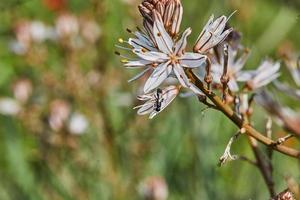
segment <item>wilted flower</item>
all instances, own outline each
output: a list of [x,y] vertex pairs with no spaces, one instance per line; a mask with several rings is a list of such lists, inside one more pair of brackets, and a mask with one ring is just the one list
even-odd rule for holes
[[142,182],[139,188],[139,191],[142,197],[147,200],[166,200],[168,197],[168,187],[165,181],[162,177],[148,177],[147,179]]
[[126,61],[124,66],[131,67],[142,67],[146,66],[146,69],[148,72],[151,66],[154,70],[153,72],[145,84],[144,88],[144,92],[147,93],[161,85],[162,82],[170,76],[174,74],[181,84],[181,85],[190,89],[191,85],[185,73],[183,68],[194,68],[199,67],[205,64],[206,60],[206,56],[201,54],[195,53],[185,53],[185,49],[187,44],[187,37],[191,34],[191,29],[189,28],[183,33],[181,39],[174,43],[172,39],[165,29],[160,16],[157,12],[154,12],[154,18],[153,33],[158,49],[154,48],[149,45],[149,41],[139,40],[138,44],[131,41],[130,39],[128,43],[132,45],[133,51],[140,59],[136,61]]
[[163,89],[158,89],[150,94],[146,94],[138,96],[138,99],[142,101],[146,101],[144,104],[136,107],[133,109],[138,109],[137,113],[140,115],[145,115],[150,114],[149,118],[151,119],[167,107],[175,98],[178,95],[179,91],[179,87],[175,86],[169,86]]
[[83,134],[86,130],[88,126],[88,121],[86,117],[82,114],[78,113],[75,113],[71,115],[70,120],[68,126],[68,128],[71,134],[78,135],[79,135]]
[[5,98],[0,98],[0,114],[7,115],[11,115],[13,116],[18,114],[21,110],[21,106],[18,101],[12,98],[4,97]]
[[194,47],[194,52],[203,53],[205,53],[210,49],[224,41],[226,38],[233,30],[232,28],[225,30],[226,24],[228,20],[229,20],[231,16],[227,18],[226,16],[222,16],[218,18],[214,21],[214,16],[212,15],[209,20],[200,34]]
[[269,60],[264,60],[258,68],[257,70],[252,70],[244,73],[240,75],[239,79],[242,81],[247,81],[247,86],[250,90],[254,90],[264,86],[268,84],[279,77],[280,75],[280,73],[278,72],[280,68],[280,63],[278,62],[275,63]]

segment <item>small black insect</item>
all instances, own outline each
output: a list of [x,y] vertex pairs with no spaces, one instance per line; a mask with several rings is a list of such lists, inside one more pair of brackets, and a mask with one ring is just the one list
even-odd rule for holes
[[155,99],[154,110],[157,112],[161,111],[161,105],[164,99],[160,98],[162,97],[162,90],[158,88],[156,92]]

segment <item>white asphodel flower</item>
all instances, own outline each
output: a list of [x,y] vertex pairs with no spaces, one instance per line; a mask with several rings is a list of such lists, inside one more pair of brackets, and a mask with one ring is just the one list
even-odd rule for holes
[[138,56],[138,59],[134,61],[126,61],[124,66],[131,67],[146,67],[145,71],[144,71],[137,77],[139,77],[152,69],[154,70],[146,82],[144,88],[144,92],[148,93],[161,85],[165,79],[172,75],[176,75],[175,76],[183,87],[190,88],[192,87],[190,82],[184,71],[184,68],[196,68],[202,66],[206,63],[206,56],[199,53],[192,53],[190,52],[186,53],[185,50],[187,43],[187,38],[191,33],[191,29],[189,28],[183,33],[181,38],[178,41],[174,42],[170,35],[167,32],[165,28],[160,15],[155,11],[153,11],[154,17],[153,31],[153,35],[155,39],[155,48],[150,41],[143,37],[139,37],[135,40],[131,39],[127,42],[135,49],[131,50]]
[[[250,53],[248,49],[244,49],[244,51],[241,57],[237,57],[238,55],[238,49],[234,49],[230,46],[228,46],[228,64],[227,75],[229,78],[228,87],[231,91],[236,92],[239,90],[238,82],[242,81],[246,81],[244,79],[240,79],[240,75],[244,72],[241,71],[249,57]],[[224,60],[224,56],[223,52],[220,56],[221,58],[219,63],[216,59],[211,59],[212,63],[212,67],[213,81],[218,84],[222,84],[220,82],[223,72]]]
[[202,31],[199,36],[194,47],[194,52],[203,53],[205,53],[210,49],[224,41],[226,38],[233,30],[232,28],[225,30],[226,24],[230,18],[234,13],[232,13],[228,18],[224,15],[218,18],[214,21],[214,16],[212,15]]
[[141,105],[134,108],[134,109],[138,109],[137,113],[140,115],[145,115],[150,114],[149,118],[151,119],[167,107],[175,98],[178,94],[180,89],[180,87],[171,85],[163,89],[159,89],[159,88],[155,91],[151,93],[138,96],[138,99],[142,101],[146,101],[145,103]]
[[258,68],[257,70],[244,71],[244,72],[240,74],[239,79],[242,81],[247,81],[247,87],[251,90],[255,90],[264,86],[265,86],[273,81],[279,77],[280,75],[279,71],[280,67],[280,63],[278,62],[275,63],[269,60],[264,60]]

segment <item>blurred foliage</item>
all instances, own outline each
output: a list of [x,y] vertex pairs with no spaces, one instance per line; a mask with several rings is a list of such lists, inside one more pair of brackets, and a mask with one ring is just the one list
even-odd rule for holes
[[[225,117],[213,110],[203,110],[204,106],[198,103],[196,99],[178,99],[168,109],[153,120],[138,116],[131,108],[138,103],[134,100],[137,84],[127,84],[127,80],[133,73],[122,68],[118,58],[113,54],[118,37],[128,38],[125,28],[133,29],[141,23],[137,8],[139,0],[8,0],[0,0],[0,97],[16,98],[13,85],[21,79],[31,80],[32,86],[32,93],[27,101],[21,104],[21,111],[15,116],[0,115],[0,200],[31,199],[138,199],[141,184],[148,177],[164,177],[169,189],[169,199],[268,199],[268,193],[258,169],[242,161],[233,162],[221,168],[217,167],[218,159],[230,138],[237,130]],[[205,0],[197,1],[183,0],[184,10],[183,27],[191,26],[194,31],[190,39],[195,40],[209,16],[213,13],[217,16],[223,14],[228,15],[235,10],[239,11],[230,20],[232,26],[243,33],[243,44],[253,50],[247,68],[255,68],[263,57],[270,56],[279,59],[279,47],[299,50],[300,38],[300,6],[297,0],[282,1],[266,0],[257,0],[245,1],[239,0],[213,1]],[[18,28],[23,22],[38,21],[50,27],[57,25],[57,19],[65,14],[74,16],[82,24],[78,30],[82,35],[87,21],[92,20],[98,25],[99,35],[93,40],[87,36],[75,39],[68,37],[40,42],[30,43],[30,48],[20,53],[12,48],[17,37]],[[74,134],[68,127],[69,116],[64,119],[62,127],[50,126],[52,105],[65,105],[54,101],[67,103],[66,109],[71,113],[79,112],[88,120],[88,127],[80,134]],[[274,159],[274,174],[277,192],[283,191],[287,187],[284,178],[287,174],[300,181],[299,162],[275,152]],[[244,137],[234,144],[234,153],[253,158],[252,152]],[[255,126],[262,131],[268,116],[258,108],[258,113],[254,120]],[[275,126],[273,132],[276,137],[282,134],[282,130]],[[292,106],[297,105],[297,101],[283,99]],[[282,80],[289,79],[284,66]],[[299,143],[293,140],[288,144],[299,148]],[[92,28],[87,34],[96,33]]]

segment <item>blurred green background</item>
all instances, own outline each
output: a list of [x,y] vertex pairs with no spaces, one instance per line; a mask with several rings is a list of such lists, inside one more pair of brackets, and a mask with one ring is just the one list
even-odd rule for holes
[[[139,0],[0,0],[0,99],[0,200],[47,199],[93,199],[98,200],[141,199],[148,186],[157,189],[163,197],[168,187],[168,199],[268,199],[268,191],[258,170],[246,162],[234,161],[220,168],[216,165],[229,139],[237,130],[222,114],[212,110],[203,111],[204,107],[195,98],[183,99],[179,98],[167,109],[153,120],[138,116],[132,108],[139,103],[134,99],[142,82],[128,84],[127,81],[135,72],[123,68],[118,57],[114,55],[115,45],[119,37],[129,38],[126,28],[134,29],[142,24],[137,7]],[[184,11],[182,29],[190,26],[194,31],[189,41],[194,41],[212,12],[217,16],[238,11],[230,21],[232,26],[243,33],[242,44],[252,49],[252,55],[246,68],[255,68],[263,57],[279,58],[282,52],[300,49],[300,4],[298,0],[281,1],[277,0],[228,0],[224,1],[210,0],[182,0]],[[285,176],[291,176],[300,181],[299,162],[276,152],[273,159],[276,191],[280,192],[286,188]],[[246,138],[242,137],[234,144],[233,153],[254,158]],[[258,108],[254,123],[258,130],[264,130],[267,115]],[[297,102],[292,99],[284,98],[284,102],[297,109]],[[274,136],[283,135],[282,130],[274,124]],[[283,67],[282,80],[290,79],[287,70]],[[299,148],[297,141],[293,140],[288,145]]]

